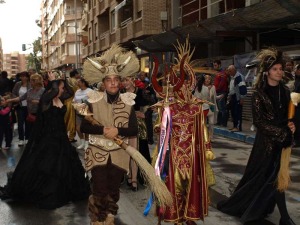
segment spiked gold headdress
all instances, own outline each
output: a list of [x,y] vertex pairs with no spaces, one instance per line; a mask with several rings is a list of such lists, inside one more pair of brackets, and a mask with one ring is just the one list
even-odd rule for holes
[[124,77],[132,75],[138,72],[140,67],[139,62],[135,54],[131,51],[127,51],[123,48],[115,44],[113,44],[110,49],[106,51],[99,57],[91,58],[87,58],[83,65],[83,75],[86,80],[91,84],[95,83],[99,83],[104,78],[109,75],[118,75]]
[[166,88],[171,91],[167,93],[173,92],[183,101],[187,100],[187,91],[192,91],[196,83],[195,74],[192,68],[189,63],[190,60],[194,51],[194,48],[191,53],[190,43],[187,37],[185,44],[181,44],[178,40],[177,42],[177,46],[175,46],[178,56],[175,60],[176,60],[175,64],[171,67],[169,71],[166,71],[166,76],[169,83],[168,87],[164,87],[160,85],[157,78],[158,72],[158,59],[154,57],[154,67],[152,75],[152,83],[153,87],[157,94],[161,97],[166,97]]

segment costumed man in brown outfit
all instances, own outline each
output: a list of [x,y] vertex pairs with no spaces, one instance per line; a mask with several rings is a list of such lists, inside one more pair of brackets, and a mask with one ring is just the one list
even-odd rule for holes
[[[118,207],[117,203],[120,197],[120,193],[119,189],[125,173],[129,171],[129,155],[119,146],[112,140],[117,136],[121,137],[125,140],[132,136],[136,136],[138,132],[137,120],[133,109],[135,94],[131,93],[120,94],[119,87],[121,83],[121,77],[131,75],[139,71],[139,61],[131,50],[127,52],[122,48],[114,44],[110,49],[104,52],[102,56],[92,59],[88,59],[83,66],[83,74],[85,79],[90,83],[98,83],[102,81],[105,87],[105,92],[92,91],[88,93],[90,108],[93,114],[93,117],[86,116],[81,125],[81,132],[89,134],[89,146],[85,152],[85,166],[87,171],[91,171],[91,185],[92,193],[89,198],[89,203],[88,203],[91,225],[114,225],[114,217],[117,213]],[[91,123],[91,117],[94,122]]]

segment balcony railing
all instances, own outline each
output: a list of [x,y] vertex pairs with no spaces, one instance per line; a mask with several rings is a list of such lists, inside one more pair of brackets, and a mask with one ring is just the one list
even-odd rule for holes
[[132,22],[132,18],[131,17],[121,22],[120,27],[125,27],[128,23]]
[[101,35],[100,38],[100,50],[103,50],[109,47],[110,32],[108,31],[107,31]]
[[133,21],[130,21],[126,23],[126,26],[120,28],[120,33],[121,31],[120,36],[121,42],[123,42],[127,41],[132,38],[133,38],[134,34],[134,25]]

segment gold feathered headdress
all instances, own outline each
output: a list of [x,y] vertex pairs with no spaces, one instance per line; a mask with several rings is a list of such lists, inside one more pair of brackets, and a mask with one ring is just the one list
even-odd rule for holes
[[91,58],[87,58],[83,65],[83,75],[86,80],[91,84],[95,83],[99,83],[104,78],[109,75],[118,75],[124,77],[132,75],[138,72],[140,67],[139,61],[135,54],[131,51],[127,51],[123,48],[115,44],[113,44],[110,49],[106,51],[99,57]]
[[272,66],[276,64],[280,64],[284,65],[283,53],[280,51],[274,48],[270,48],[268,49],[264,49],[260,51],[256,57],[260,62],[260,72],[265,72],[269,70]]

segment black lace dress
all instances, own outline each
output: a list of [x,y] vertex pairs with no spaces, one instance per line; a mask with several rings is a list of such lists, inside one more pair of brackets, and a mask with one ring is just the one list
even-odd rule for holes
[[[64,115],[66,111],[66,107],[59,108],[53,105],[52,100],[58,93],[58,82],[52,82],[41,98],[39,108],[38,116],[28,143],[14,172],[5,187],[1,189],[2,196],[9,197],[15,200],[27,201],[37,204],[39,208],[54,209],[60,207],[71,201],[79,200],[87,198],[89,194],[89,183],[88,179],[85,175],[84,169],[74,146],[69,142],[64,121]],[[62,98],[62,100],[68,97],[68,92]]]

